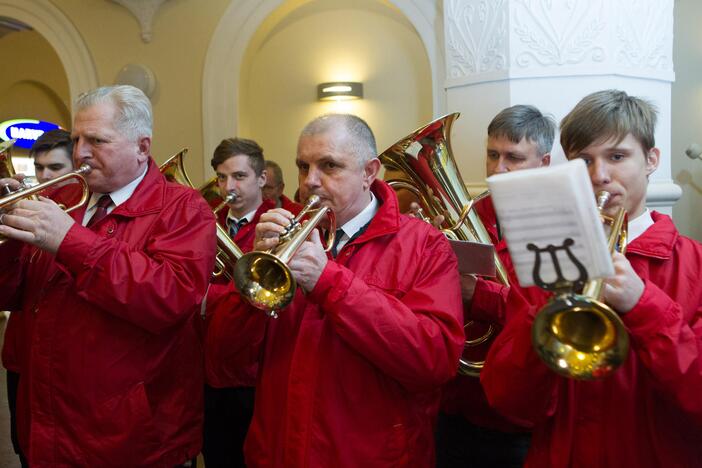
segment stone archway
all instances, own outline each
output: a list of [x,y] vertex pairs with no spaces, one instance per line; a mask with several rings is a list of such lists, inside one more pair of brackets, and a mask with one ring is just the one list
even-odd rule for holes
[[97,72],[90,53],[78,31],[66,15],[48,0],[0,0],[0,16],[12,18],[29,25],[45,38],[53,47],[63,65],[68,81],[71,102],[81,93],[94,88],[98,86]]
[[[237,106],[242,63],[248,46],[253,36],[268,16],[277,8],[283,4],[285,0],[232,0],[219,22],[207,51],[203,75],[203,154],[211,154],[222,136],[229,134],[238,127],[237,116]],[[443,23],[443,16],[439,6],[433,3],[420,8],[411,0],[390,0],[394,5],[405,15],[417,32],[425,47],[431,69],[433,114],[437,115],[445,111],[445,94],[444,90],[445,70],[442,42],[443,28],[435,26]],[[205,171],[209,170],[209,162],[203,161]]]

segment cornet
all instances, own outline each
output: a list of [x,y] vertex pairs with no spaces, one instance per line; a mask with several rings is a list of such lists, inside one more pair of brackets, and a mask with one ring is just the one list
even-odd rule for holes
[[[316,208],[320,202],[320,198],[313,194],[307,201],[301,212],[292,220],[280,238],[279,244],[273,249],[263,252],[254,251],[246,254],[238,260],[234,268],[234,281],[241,295],[253,306],[266,312],[269,316],[276,318],[279,310],[287,306],[294,297],[296,289],[296,282],[287,264],[310,234],[326,215],[330,220],[329,236],[325,253],[333,247],[336,224],[334,213],[327,207]],[[309,221],[302,223],[303,216],[315,212]]]
[[[42,192],[47,189],[58,185],[70,179],[75,179],[82,187],[82,195],[80,200],[74,205],[67,207],[60,205],[65,212],[69,213],[83,206],[88,200],[90,191],[84,176],[90,173],[92,169],[89,165],[83,163],[78,170],[63,175],[56,178],[31,187],[23,187],[15,191],[11,191],[8,186],[3,187],[4,194],[0,200],[0,213],[4,213],[14,204],[24,199],[35,199]],[[0,149],[0,172],[3,177],[13,177],[16,175],[11,162],[10,149],[14,140],[11,140],[10,145],[3,145]],[[0,236],[0,245],[7,240],[4,236]]]
[[[601,300],[603,285],[602,278],[585,283],[581,294],[576,294],[570,290],[560,291],[537,314],[532,329],[532,340],[534,349],[547,366],[561,375],[575,379],[590,380],[607,376],[616,370],[624,361],[628,353],[629,345],[629,338],[622,320],[616,312]],[[597,194],[598,206],[603,223],[610,226],[608,245],[610,254],[616,250],[625,254],[627,239],[627,227],[626,212],[621,207],[613,218],[603,214],[603,209],[610,197],[610,193],[602,191]]]

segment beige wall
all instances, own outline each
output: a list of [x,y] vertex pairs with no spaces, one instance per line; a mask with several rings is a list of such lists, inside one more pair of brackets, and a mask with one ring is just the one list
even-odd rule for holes
[[[259,139],[270,157],[281,162],[289,180],[289,186],[294,186],[292,163],[284,157],[293,155],[297,134],[306,121],[319,114],[336,110],[354,112],[367,119],[376,132],[380,150],[431,118],[431,78],[426,52],[416,32],[397,9],[385,0],[291,0],[284,3],[261,27],[250,46],[242,68],[241,103],[231,103],[239,112],[240,128],[230,132]],[[52,0],[77,29],[92,57],[100,85],[112,84],[119,70],[129,62],[147,65],[155,74],[158,85],[152,100],[155,118],[153,156],[160,163],[183,146],[191,149],[186,166],[191,177],[197,184],[210,175],[203,172],[203,160],[208,161],[211,155],[202,155],[202,79],[205,57],[215,29],[230,0],[174,0],[164,3],[154,18],[151,43],[143,43],[139,23],[127,9],[107,0]],[[317,102],[315,98],[316,83],[335,79],[353,79],[364,81],[366,99],[341,108]],[[45,77],[61,77],[62,83],[47,83],[65,104],[63,124],[69,127],[70,100],[64,74],[44,73]],[[33,33],[9,34],[7,43],[0,41],[0,52],[5,58],[21,34],[39,35]],[[18,54],[29,58],[38,51],[52,53],[46,44],[36,46],[28,44]],[[37,109],[53,109],[49,99],[36,100]],[[25,85],[20,94],[37,94],[33,87]],[[16,87],[11,95],[20,96]]]
[[[34,31],[24,31],[6,35],[0,39],[0,51],[3,58],[3,73],[0,73],[0,121],[18,118],[32,118],[55,123],[65,128],[70,128],[70,95],[66,76],[62,64],[50,44],[39,34]],[[27,154],[25,150],[15,149],[14,154]]]
[[70,19],[80,33],[92,56],[101,85],[112,84],[119,70],[128,63],[139,63],[148,66],[154,73],[158,82],[156,93],[152,98],[154,110],[154,143],[152,152],[157,162],[162,162],[182,147],[189,147],[191,151],[186,166],[191,177],[198,182],[202,180],[201,82],[205,56],[210,38],[229,0],[176,0],[165,2],[153,20],[153,37],[150,43],[143,43],[140,36],[141,30],[137,20],[128,10],[112,2],[104,0],[53,0],[54,4]]
[[675,4],[674,60],[676,76],[676,80],[672,88],[672,154],[663,156],[672,158],[672,178],[682,187],[683,195],[674,207],[673,213],[676,224],[683,234],[702,241],[702,159],[692,160],[685,156],[685,149],[693,142],[702,145],[702,30],[699,23],[702,18],[702,3],[698,0],[677,0]]
[[[242,68],[239,112],[240,136],[256,139],[264,148],[266,157],[280,163],[287,181],[286,190],[290,196],[295,192],[297,171],[294,164],[297,136],[304,125],[315,116],[330,112],[349,112],[364,118],[375,131],[379,152],[427,121],[432,117],[431,76],[427,55],[417,33],[399,11],[385,3],[372,0],[341,1],[325,0],[308,2],[280,19],[274,13],[252,40]],[[316,84],[336,80],[359,81],[364,84],[364,99],[339,103],[316,101]]]

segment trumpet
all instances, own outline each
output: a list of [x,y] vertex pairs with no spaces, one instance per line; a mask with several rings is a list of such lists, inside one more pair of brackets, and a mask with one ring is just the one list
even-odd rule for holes
[[[37,195],[49,188],[56,186],[68,180],[75,179],[82,187],[82,194],[80,200],[72,206],[67,206],[59,205],[67,214],[85,205],[88,201],[90,190],[84,176],[90,173],[92,169],[89,165],[83,163],[78,170],[71,172],[37,185],[29,187],[24,186],[15,191],[11,191],[8,185],[3,186],[4,197],[0,198],[0,213],[6,212],[14,204],[24,199],[36,199]],[[0,149],[0,165],[2,168],[0,174],[4,178],[14,177],[16,175],[11,161],[10,148],[15,140],[11,140],[9,145],[3,145]],[[0,235],[0,245],[8,239]]]
[[[232,267],[243,254],[243,252],[232,240],[226,230],[216,223],[217,248],[217,254],[215,258],[215,269],[212,274],[213,278],[223,276],[229,280],[233,279],[232,274],[230,272]],[[182,150],[171,157],[159,167],[160,172],[170,181],[193,188],[195,188],[188,176],[183,163],[183,159],[187,152],[187,148],[183,148]],[[209,201],[210,198],[214,196],[214,192],[216,185],[216,180],[212,179],[198,189],[205,199]],[[225,206],[229,197],[217,207],[213,211],[215,214]]]
[[[264,311],[273,318],[279,317],[277,311],[287,306],[293,300],[296,289],[296,282],[288,265],[290,260],[315,227],[327,216],[330,220],[329,234],[325,251],[330,251],[334,243],[336,224],[334,213],[327,207],[316,208],[320,203],[320,198],[313,194],[307,201],[301,212],[292,220],[280,238],[279,244],[275,248],[262,252],[254,251],[246,254],[238,260],[234,268],[234,281],[241,295],[253,306]],[[308,222],[302,223],[303,216],[315,212]]]
[[[566,377],[583,380],[591,380],[607,376],[616,370],[625,360],[629,350],[629,339],[625,326],[617,313],[601,300],[603,289],[603,279],[597,279],[586,282],[580,295],[569,290],[558,292],[536,316],[532,329],[532,341],[535,351],[549,368]],[[626,211],[621,207],[613,218],[602,213],[610,197],[608,192],[602,191],[597,194],[598,208],[603,224],[610,227],[608,242],[609,252],[619,251],[623,254],[626,250],[628,230]]]

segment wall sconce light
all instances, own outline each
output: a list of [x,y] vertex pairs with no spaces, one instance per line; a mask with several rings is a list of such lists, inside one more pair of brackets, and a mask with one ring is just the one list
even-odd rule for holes
[[328,82],[326,83],[322,83],[317,86],[317,99],[321,101],[336,101],[360,99],[363,99],[363,84],[359,82]]

